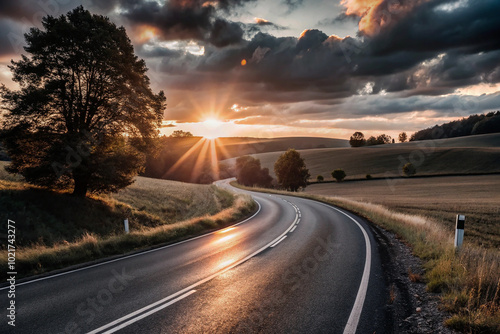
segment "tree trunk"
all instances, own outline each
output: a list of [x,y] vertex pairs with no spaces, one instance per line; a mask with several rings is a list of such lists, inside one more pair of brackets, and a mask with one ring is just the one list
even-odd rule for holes
[[86,196],[88,189],[89,177],[86,175],[79,174],[75,173],[73,173],[74,185],[75,183],[74,189],[72,194],[77,197],[86,197]]

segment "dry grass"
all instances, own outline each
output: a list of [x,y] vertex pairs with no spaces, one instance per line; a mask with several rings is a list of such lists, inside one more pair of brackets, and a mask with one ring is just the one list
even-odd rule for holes
[[[101,237],[91,233],[86,233],[77,240],[71,243],[65,242],[59,243],[50,247],[42,245],[18,248],[16,260],[16,269],[20,273],[20,277],[38,274],[48,271],[110,256],[122,254],[136,250],[167,244],[182,240],[230,225],[248,216],[255,208],[255,203],[249,196],[238,196],[235,200],[234,206],[225,209],[213,215],[209,215],[171,224],[167,224],[139,231],[134,231],[129,234],[122,234],[105,237]],[[0,251],[0,268],[6,268],[6,251]]]
[[457,252],[453,247],[453,235],[446,228],[429,218],[405,213],[396,212],[378,204],[366,203],[340,197],[326,197],[308,194],[295,194],[271,190],[261,189],[261,191],[291,195],[314,199],[342,207],[364,217],[380,226],[397,234],[410,244],[414,254],[424,260],[426,272],[425,277],[429,291],[442,293],[442,306],[451,313],[452,317],[445,322],[447,326],[466,333],[500,333],[500,252],[495,249],[487,249],[470,244],[463,246],[461,250]]
[[[249,214],[255,205],[250,199],[237,197],[212,185],[197,185],[138,177],[133,185],[113,195],[101,196],[94,196],[84,199],[74,197],[67,193],[49,191],[30,186],[17,177],[12,177],[0,167],[0,220],[5,221],[9,219],[16,221],[17,270],[21,277],[101,258],[159,244],[171,242],[227,225]],[[6,262],[5,243],[2,243],[0,254],[0,268],[5,268]],[[130,234],[124,235],[124,218],[129,218]],[[6,234],[6,224],[4,224],[0,233]]]
[[306,188],[307,193],[326,196],[339,196],[362,202],[370,202],[382,205],[394,211],[427,217],[438,223],[448,232],[453,232],[455,228],[455,218],[457,214],[466,214],[465,242],[487,248],[500,249],[500,175],[483,175],[481,176],[463,176],[389,180],[371,180],[342,183],[315,184]]
[[162,218],[160,219],[166,223],[172,223],[180,220],[184,220],[208,214],[212,215],[232,205],[233,199],[230,193],[223,191],[212,185],[202,185],[163,180],[141,177],[137,177],[135,183],[115,194],[111,195],[113,199]]
[[128,217],[131,231],[139,231],[163,225],[207,215],[212,215],[233,205],[233,195],[210,185],[198,185],[139,177],[134,184],[116,194],[104,196],[94,196],[84,199],[75,198],[66,193],[48,191],[27,185],[21,180],[6,173],[2,168],[5,163],[0,163],[0,219],[4,221],[8,219],[14,220],[18,229],[16,240],[18,246],[28,246],[32,244],[50,246],[63,242],[75,242],[88,232],[100,237],[106,237],[123,233],[123,220]]

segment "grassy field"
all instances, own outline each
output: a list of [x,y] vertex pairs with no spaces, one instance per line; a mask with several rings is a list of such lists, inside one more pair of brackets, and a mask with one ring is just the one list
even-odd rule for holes
[[389,180],[371,180],[335,183],[324,183],[310,185],[305,189],[307,193],[325,196],[338,196],[358,201],[379,204],[398,212],[413,214],[430,218],[441,224],[449,232],[454,231],[456,214],[462,214],[466,215],[465,241],[489,248],[500,249],[500,175],[481,175],[479,176],[460,176],[421,178],[409,178]]
[[[500,172],[500,134],[490,134],[449,139],[393,144],[356,148],[333,148],[301,150],[301,155],[305,160],[313,180],[318,175],[324,176],[325,180],[331,179],[331,172],[335,169],[341,168],[347,173],[347,179],[354,179],[365,178],[368,173],[373,177],[388,177],[399,176],[403,165],[407,162],[411,162],[417,167],[417,175],[461,174],[474,173],[485,173]],[[252,155],[261,160],[262,166],[268,168],[273,173],[274,163],[282,152],[272,152]],[[235,159],[228,159],[227,162],[234,163]]]
[[[441,294],[441,306],[452,315],[444,322],[447,326],[464,333],[500,333],[500,252],[496,249],[487,249],[468,242],[457,252],[453,246],[453,235],[447,228],[428,217],[406,213],[402,213],[378,204],[367,203],[342,197],[328,197],[305,193],[294,193],[265,189],[251,189],[265,192],[298,196],[317,200],[347,209],[394,233],[404,240],[412,249],[414,254],[422,259],[426,272],[424,278],[428,291]],[[412,272],[407,272],[411,280]]]
[[[76,198],[67,193],[53,192],[29,186],[19,178],[8,174],[2,169],[6,162],[0,162],[0,220],[5,221],[9,219],[15,221],[16,226],[17,268],[22,276],[38,273],[104,257],[183,239],[211,230],[229,225],[246,216],[254,209],[255,203],[248,197],[237,197],[212,185],[197,185],[138,177],[134,184],[116,194],[110,195],[92,196],[85,199]],[[5,242],[2,242],[0,266],[6,266]],[[123,221],[125,217],[129,219],[131,233],[125,236]],[[6,224],[2,224],[1,234],[6,235]]]

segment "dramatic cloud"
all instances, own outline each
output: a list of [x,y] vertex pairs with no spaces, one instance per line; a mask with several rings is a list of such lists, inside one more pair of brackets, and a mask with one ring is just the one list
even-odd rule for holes
[[145,30],[153,28],[155,33],[163,40],[167,41],[174,40],[196,40],[209,42],[218,47],[223,47],[228,45],[240,43],[243,37],[243,31],[240,24],[228,21],[219,17],[218,8],[226,13],[236,6],[240,6],[245,3],[252,0],[220,0],[216,1],[194,0],[171,0],[162,4],[155,1],[145,1],[126,2],[122,3],[123,16],[127,18],[133,25],[139,25]]
[[342,0],[342,4],[346,7],[346,16],[356,15],[360,17],[359,28],[360,32],[371,36],[379,33],[380,29],[390,26],[393,22],[398,21],[422,3],[430,0]]
[[[363,120],[362,126],[383,128],[385,119],[396,119],[406,126],[423,119],[438,119],[500,109],[500,97],[496,89],[500,84],[500,19],[500,0],[337,0],[334,10],[322,12],[314,8],[324,6],[321,0],[311,0],[310,6],[299,0],[170,0],[164,1],[142,0],[88,0],[68,2],[56,10],[42,10],[35,0],[0,3],[0,55],[5,65],[7,56],[22,53],[21,43],[14,47],[8,36],[11,31],[19,38],[38,14],[62,15],[65,8],[81,2],[94,12],[107,15],[119,25],[124,25],[135,44],[136,52],[145,59],[150,70],[148,74],[155,89],[165,89],[169,101],[166,119],[181,122],[198,122],[207,113],[216,113],[219,118],[231,120],[242,126],[280,124],[303,128],[326,124],[333,129],[352,127],[356,120]],[[317,14],[308,26],[299,18],[302,11]],[[352,27],[359,21],[357,31],[338,33],[337,28],[345,25]],[[288,9],[287,13],[273,14],[277,7],[283,9],[284,4]],[[237,111],[231,109],[236,103],[239,107]],[[416,113],[421,116],[415,118],[408,117]],[[4,73],[0,78],[3,82],[7,77]],[[322,16],[331,18],[318,21]]]

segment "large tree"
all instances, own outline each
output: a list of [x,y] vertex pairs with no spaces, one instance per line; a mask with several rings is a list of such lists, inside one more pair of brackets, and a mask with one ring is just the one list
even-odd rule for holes
[[304,160],[295,149],[289,149],[279,157],[274,166],[274,170],[279,184],[284,188],[291,191],[297,191],[300,187],[305,188],[307,184],[307,181],[310,176],[309,171],[306,167]]
[[2,86],[0,92],[3,104],[4,114],[0,139],[12,161],[8,168],[9,172],[22,174],[29,183],[51,188],[73,188],[73,195],[84,196],[89,192],[106,192],[115,191],[132,183],[134,177],[144,164],[144,156],[157,136],[165,105],[165,97],[163,91],[155,95],[151,90],[145,62],[134,55],[134,50],[124,28],[115,26],[107,17],[92,14],[80,6],[64,16],[56,17],[48,16],[42,19],[43,29],[33,28],[25,35],[27,56],[23,54],[21,60],[12,63],[13,80],[19,84],[20,89],[13,91]]

